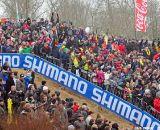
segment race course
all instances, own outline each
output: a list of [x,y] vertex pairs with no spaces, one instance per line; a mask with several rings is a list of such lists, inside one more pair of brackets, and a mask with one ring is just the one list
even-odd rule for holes
[[[111,112],[102,108],[98,107],[97,104],[96,104],[73,92],[63,87],[60,87],[60,85],[56,83],[55,83],[52,81],[41,75],[37,74],[35,76],[35,83],[36,81],[38,88],[41,84],[41,81],[44,80],[48,81],[47,82],[47,85],[51,91],[51,93],[52,93],[57,90],[61,92],[61,98],[64,99],[68,98],[72,98],[81,105],[83,104],[81,103],[87,103],[88,106],[90,110],[92,110],[94,113],[94,117],[96,117],[97,113],[100,113],[101,117],[104,118],[105,118],[112,122],[117,122],[119,124],[120,128],[120,130],[126,128],[131,128],[129,129],[133,128],[133,125],[125,120],[119,117],[115,114],[114,114]],[[25,71],[20,69],[13,69],[13,71],[18,71],[19,74],[24,73],[25,73]]]

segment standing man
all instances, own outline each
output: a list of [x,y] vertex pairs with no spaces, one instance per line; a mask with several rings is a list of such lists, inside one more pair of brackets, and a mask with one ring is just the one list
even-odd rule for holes
[[20,91],[25,93],[26,89],[25,87],[24,76],[23,74],[20,74],[20,78],[18,79],[16,83],[16,87],[17,91]]
[[16,84],[14,82],[14,81],[13,77],[14,79],[14,73],[12,71],[9,75],[9,76],[6,82],[6,93],[8,94],[11,90],[11,86]]

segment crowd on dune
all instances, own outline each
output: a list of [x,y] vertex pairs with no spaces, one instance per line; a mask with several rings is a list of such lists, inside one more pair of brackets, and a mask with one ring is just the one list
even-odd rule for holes
[[[55,59],[56,64],[67,70],[70,70],[78,76],[82,77],[110,92],[114,93],[116,87],[120,88],[123,93],[119,96],[135,105],[137,105],[137,98],[142,102],[138,105],[141,109],[146,110],[146,106],[153,107],[158,115],[160,111],[160,68],[160,40],[156,39],[151,41],[142,39],[143,40],[130,39],[114,36],[107,33],[92,33],[82,28],[75,27],[72,22],[60,22],[58,14],[56,15],[53,13],[50,21],[42,19],[38,20],[31,19],[29,18],[24,20],[22,19],[17,22],[13,20],[8,20],[1,22],[0,29],[0,48],[1,53],[19,53],[23,54],[28,53],[34,53],[34,54],[47,59],[51,57]],[[63,114],[62,122],[67,120],[71,124],[68,129],[84,129],[101,130],[110,129],[110,124],[108,120],[103,120],[97,117],[97,120],[92,119],[92,113],[88,108],[86,103],[80,106],[71,99],[61,100],[59,91],[50,95],[46,82],[42,82],[42,87],[36,87],[36,83],[34,81],[34,72],[30,71],[26,71],[26,75],[13,73],[7,63],[1,68],[0,111],[2,114],[6,113],[7,100],[11,98],[13,102],[13,109],[20,114],[32,116],[31,112],[38,106],[43,106],[42,108],[50,117],[59,112],[54,112],[57,110],[61,110]],[[118,124],[116,123],[112,125],[112,130],[118,130]]]

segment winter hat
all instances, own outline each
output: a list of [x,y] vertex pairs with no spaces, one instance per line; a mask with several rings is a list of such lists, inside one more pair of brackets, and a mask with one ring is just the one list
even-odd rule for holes
[[118,129],[119,125],[117,123],[113,123],[115,124],[112,124],[112,128],[117,129]]
[[85,110],[89,109],[88,108],[86,105],[82,105],[82,109]]
[[43,91],[48,90],[48,88],[49,87],[45,86],[43,87]]
[[20,77],[23,78],[24,78],[24,74],[20,74]]
[[150,89],[146,89],[145,92],[145,94],[150,94],[151,93]]
[[93,114],[93,112],[91,111],[89,111],[88,114],[89,115]]
[[156,97],[159,98],[160,96],[160,92],[159,90],[156,94]]
[[136,85],[136,88],[141,88],[143,86],[139,85]]
[[74,130],[76,128],[72,125],[69,125],[68,128],[68,130]]
[[98,129],[98,126],[95,124],[93,124],[91,128],[93,129],[94,128]]

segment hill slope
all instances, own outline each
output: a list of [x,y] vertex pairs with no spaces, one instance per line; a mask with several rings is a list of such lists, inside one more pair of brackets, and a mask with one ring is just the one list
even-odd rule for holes
[[[111,121],[111,122],[115,122],[119,123],[120,127],[120,130],[123,128],[133,128],[133,125],[125,120],[119,117],[115,114],[114,114],[111,112],[100,107],[98,107],[98,105],[75,93],[71,91],[66,88],[62,87],[58,84],[48,79],[41,75],[37,74],[36,75],[35,81],[38,87],[41,85],[41,81],[44,80],[48,81],[47,82],[47,85],[51,91],[52,94],[55,90],[57,90],[61,92],[61,98],[63,99],[68,98],[72,98],[81,105],[81,104],[85,102],[86,103],[88,104],[89,109],[93,111],[94,112],[94,116],[96,116],[97,112],[98,114],[99,112],[102,117],[107,119]],[[25,73],[25,71],[20,69],[15,69],[13,70],[18,71],[19,74],[24,73]]]

